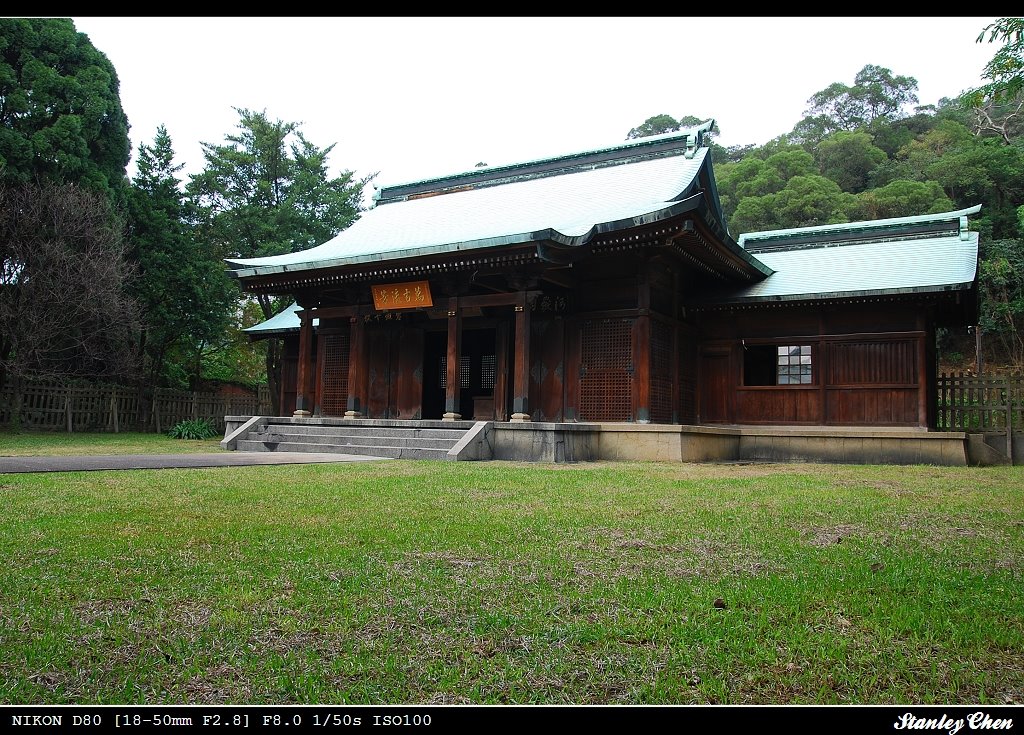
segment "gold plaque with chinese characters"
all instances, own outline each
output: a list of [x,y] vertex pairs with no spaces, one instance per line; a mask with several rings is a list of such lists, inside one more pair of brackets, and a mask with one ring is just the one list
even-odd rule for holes
[[428,280],[412,282],[371,286],[375,310],[385,310],[432,307],[432,299]]

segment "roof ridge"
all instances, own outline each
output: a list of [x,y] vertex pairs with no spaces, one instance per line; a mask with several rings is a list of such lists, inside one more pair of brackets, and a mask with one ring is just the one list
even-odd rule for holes
[[564,173],[586,166],[590,168],[634,161],[643,158],[682,154],[692,158],[698,148],[705,147],[706,137],[714,124],[713,118],[699,125],[668,133],[629,140],[596,148],[564,153],[507,164],[477,168],[451,174],[384,186],[376,187],[373,196],[374,204],[384,204],[418,197],[464,190],[477,187]]
[[[967,216],[978,213],[982,206],[978,204],[971,207],[947,212],[873,220],[869,220],[747,233],[742,234],[736,239],[741,247],[746,247],[746,243],[753,241],[790,240],[800,238],[809,242],[828,243],[827,235],[832,234],[845,235],[840,241],[855,239],[858,233],[864,233],[864,237],[873,237],[867,232],[890,229],[896,229],[923,225],[949,223],[956,226],[949,229],[958,229],[962,237],[967,229]],[[876,239],[882,235],[873,235]]]

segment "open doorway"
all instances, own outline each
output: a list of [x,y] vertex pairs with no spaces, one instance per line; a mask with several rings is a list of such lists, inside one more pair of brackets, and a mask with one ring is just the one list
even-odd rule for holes
[[[495,414],[495,388],[498,376],[496,329],[492,328],[463,329],[458,375],[460,412],[464,419],[491,420]],[[427,333],[425,343],[423,383],[423,419],[440,419],[444,415],[447,386],[447,331],[435,331]]]

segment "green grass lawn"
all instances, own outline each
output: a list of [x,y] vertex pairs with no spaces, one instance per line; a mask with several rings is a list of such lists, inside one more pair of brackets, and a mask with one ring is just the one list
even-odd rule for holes
[[163,434],[127,432],[118,433],[102,432],[87,432],[77,433],[26,431],[18,432],[0,431],[0,456],[87,455],[122,454],[166,454],[212,452],[227,451],[220,448],[219,441],[224,437],[218,436],[208,440],[190,440],[172,439]]
[[619,463],[555,465],[390,461],[375,463],[173,470],[0,475],[3,514],[0,518],[0,699],[3,703],[234,703],[713,703],[1024,704],[1024,469]]

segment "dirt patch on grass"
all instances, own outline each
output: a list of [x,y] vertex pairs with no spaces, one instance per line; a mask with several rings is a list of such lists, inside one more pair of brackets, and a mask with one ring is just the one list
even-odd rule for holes
[[729,538],[699,537],[670,543],[663,539],[639,531],[614,528],[596,528],[587,530],[587,536],[595,540],[579,544],[578,548],[593,553],[592,559],[583,559],[575,563],[576,572],[585,577],[598,577],[627,578],[658,573],[673,577],[687,578],[721,576],[735,574],[761,575],[776,570],[775,565],[755,550]]
[[802,536],[809,545],[820,548],[824,548],[841,543],[846,539],[865,535],[865,528],[855,524],[840,524],[832,526],[818,527],[802,531]]

